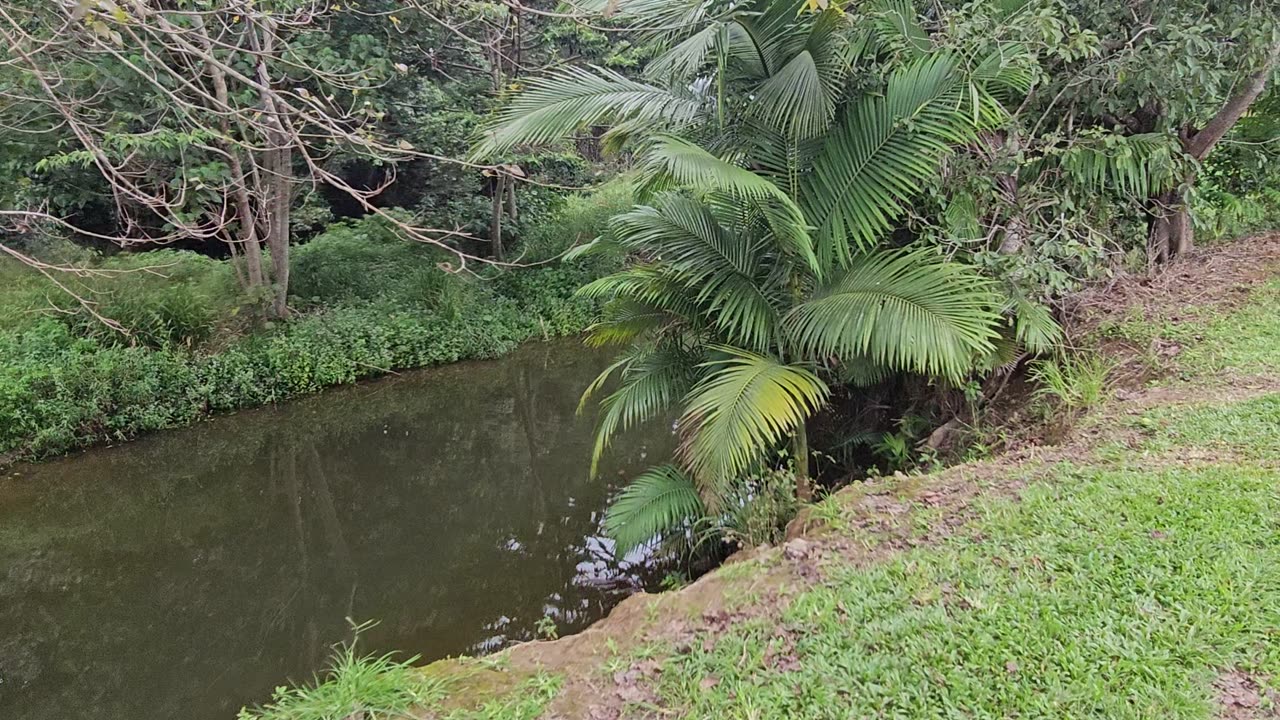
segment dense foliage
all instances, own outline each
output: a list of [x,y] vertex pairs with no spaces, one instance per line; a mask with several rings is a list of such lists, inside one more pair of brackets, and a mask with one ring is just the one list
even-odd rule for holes
[[[813,494],[811,460],[845,470],[878,455],[886,471],[912,463],[925,433],[965,411],[920,411],[922,394],[980,403],[982,379],[1054,347],[1053,305],[1087,283],[1161,264],[1190,249],[1194,230],[1215,240],[1273,227],[1280,221],[1280,102],[1265,90],[1280,57],[1280,23],[1271,4],[1084,0],[820,0],[605,0],[461,3],[379,0],[354,5],[285,0],[245,4],[182,0],[157,6],[98,0],[61,4],[13,0],[0,7],[0,39],[11,45],[0,66],[0,149],[0,246],[14,261],[0,268],[0,453],[47,454],[264,403],[396,369],[499,354],[526,338],[578,332],[594,322],[593,340],[626,348],[614,371],[595,385],[605,407],[597,455],[617,431],[676,412],[684,444],[673,461],[643,476],[617,503],[609,525],[626,547],[668,528],[740,524],[759,498],[784,496],[776,472],[792,473],[799,497]],[[862,409],[885,401],[893,408],[866,422]],[[635,183],[604,182],[624,169]]]
[[[649,41],[664,49],[637,79],[597,70],[564,69],[539,78],[515,98],[476,150],[479,157],[558,140],[589,127],[606,126],[605,143],[631,151],[641,172],[641,205],[614,220],[610,240],[643,261],[585,287],[582,294],[607,301],[593,339],[626,347],[626,354],[587,394],[617,374],[620,386],[605,397],[597,455],[616,431],[676,412],[682,443],[673,463],[640,476],[611,509],[608,526],[624,548],[723,516],[752,474],[783,463],[795,468],[800,497],[810,496],[808,422],[829,406],[834,388],[855,387],[910,373],[953,385],[1052,346],[1057,331],[1044,305],[1117,268],[1116,255],[1157,265],[1191,249],[1188,195],[1205,160],[1259,97],[1280,57],[1276,12],[1253,4],[1196,11],[1189,2],[1146,7],[1046,0],[948,4],[883,0],[855,5],[810,2],[658,3],[634,0],[600,8],[651,30]],[[908,454],[909,437],[891,436],[880,442],[892,454]]]
[[[578,287],[616,262],[605,257],[580,266],[553,265],[469,278],[444,272],[433,262],[431,250],[405,244],[375,219],[338,224],[297,251],[293,304],[300,312],[291,322],[263,327],[247,321],[229,264],[180,250],[148,254],[141,273],[138,255],[92,263],[97,274],[76,280],[104,299],[100,307],[134,329],[125,337],[98,323],[77,304],[31,276],[29,269],[9,261],[0,266],[6,279],[0,298],[0,453],[40,458],[90,444],[122,441],[140,433],[185,425],[214,413],[268,404],[395,370],[503,355],[525,340],[581,333],[595,316],[594,304],[573,294]],[[586,226],[601,210],[592,200],[578,199],[563,224]]]

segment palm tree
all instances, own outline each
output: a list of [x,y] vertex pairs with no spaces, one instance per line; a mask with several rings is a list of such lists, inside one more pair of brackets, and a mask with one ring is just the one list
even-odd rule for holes
[[635,265],[583,287],[582,294],[605,301],[591,340],[628,349],[587,391],[584,402],[617,376],[618,388],[605,396],[594,456],[598,459],[615,433],[679,409],[680,446],[672,462],[640,475],[613,503],[605,525],[624,551],[700,516],[721,514],[742,478],[788,444],[801,499],[812,498],[806,422],[827,403],[830,382],[906,371],[957,380],[994,353],[1005,326],[1002,298],[979,272],[923,249],[885,249],[886,239],[949,151],[1005,117],[997,94],[1019,87],[1016,52],[975,59],[934,49],[897,0],[869,19],[803,0],[752,0],[733,2],[610,1],[610,7],[653,29],[669,48],[648,67],[646,83],[603,70],[567,69],[535,82],[509,106],[479,146],[479,154],[500,153],[519,144],[553,141],[589,125],[610,124],[606,142],[632,148],[641,171],[644,204],[614,219],[609,240],[641,258]]

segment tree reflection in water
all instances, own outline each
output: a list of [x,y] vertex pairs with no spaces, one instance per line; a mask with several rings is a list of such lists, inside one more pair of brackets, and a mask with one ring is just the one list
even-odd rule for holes
[[564,634],[584,627],[655,575],[642,557],[618,564],[598,528],[613,483],[645,466],[644,455],[667,452],[671,440],[661,426],[623,439],[598,481],[588,477],[593,421],[576,415],[578,395],[609,358],[570,342],[531,347],[501,361],[458,365],[343,390],[277,409],[246,413],[166,435],[31,468],[0,484],[0,718],[228,719],[242,705],[263,701],[285,679],[305,680],[322,667],[332,644],[351,638],[350,619],[380,621],[361,638],[370,651],[404,650],[431,659],[459,653],[480,654],[534,636],[537,621],[548,614]]

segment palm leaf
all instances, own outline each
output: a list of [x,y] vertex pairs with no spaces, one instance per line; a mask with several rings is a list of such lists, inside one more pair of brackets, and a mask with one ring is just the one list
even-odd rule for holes
[[692,481],[679,469],[668,464],[649,469],[634,479],[610,505],[604,517],[604,533],[615,541],[615,554],[620,557],[656,538],[688,525],[706,514],[705,507]]
[[626,345],[638,341],[684,321],[684,318],[673,313],[667,309],[627,297],[618,297],[606,303],[601,310],[601,320],[590,327],[586,343],[598,347],[609,345]]
[[973,366],[975,358],[990,351],[1000,318],[989,282],[970,267],[942,260],[925,251],[880,253],[861,257],[853,266],[816,291],[811,299],[797,306],[784,321],[801,351],[821,357],[864,358],[878,366],[958,379]]
[[969,141],[977,133],[973,116],[963,108],[969,97],[969,85],[958,72],[955,58],[941,53],[915,62],[893,73],[883,96],[865,98],[852,106],[841,123],[833,129],[806,182],[801,186],[804,216],[817,225],[816,241],[824,264],[849,262],[851,245],[865,249],[874,245],[889,229],[926,182],[935,176],[939,162],[952,145]]
[[648,78],[673,82],[687,82],[696,76],[707,64],[709,59],[716,50],[723,26],[719,23],[710,23],[660,55],[649,63],[644,70],[644,76]]
[[651,126],[688,125],[706,111],[704,100],[629,79],[618,73],[602,68],[593,68],[594,72],[582,68],[568,67],[530,82],[529,88],[515,97],[477,144],[472,154],[478,158],[488,158],[522,144],[547,143],[562,139],[583,127],[610,122],[641,122]]
[[762,84],[754,101],[756,112],[769,123],[781,129],[788,135],[801,139],[816,137],[830,125],[835,115],[835,98],[825,85],[815,58],[810,51],[804,50],[789,61],[775,74]]
[[726,357],[700,365],[705,378],[689,393],[681,423],[687,434],[681,451],[688,465],[700,482],[700,488],[711,505],[715,505],[727,484],[762,457],[764,453],[793,431],[819,408],[828,396],[828,388],[815,374],[804,368],[782,364],[776,359],[720,345],[711,349]]
[[1018,293],[1013,295],[1006,311],[1012,313],[1014,328],[1014,335],[1017,341],[1030,352],[1037,354],[1047,353],[1057,348],[1063,339],[1063,329],[1054,318],[1050,309],[1041,303],[1035,302]]
[[921,58],[930,52],[932,45],[929,35],[920,24],[918,16],[911,0],[878,0],[871,4],[876,11],[875,26],[881,42],[901,48],[906,51],[908,57]]
[[613,229],[616,240],[624,246],[642,249],[660,256],[669,276],[689,290],[701,310],[732,340],[754,348],[764,349],[775,341],[778,316],[769,296],[758,282],[760,260],[766,254],[759,238],[747,233],[733,233],[723,227],[710,206],[683,195],[669,194],[661,197],[657,207],[640,206],[614,220]]
[[1124,136],[1117,133],[1108,133],[1047,156],[1035,169],[1042,172],[1056,166],[1062,169],[1070,180],[1083,189],[1098,192],[1110,191],[1144,199],[1177,186],[1183,176],[1179,169],[1181,150],[1174,138],[1158,133]]
[[580,402],[580,409],[617,374],[621,373],[620,387],[600,402],[601,414],[593,451],[591,472],[593,476],[598,472],[599,462],[615,435],[656,417],[671,408],[693,383],[694,361],[690,354],[672,344],[664,344],[656,347],[641,349],[606,369],[588,388]]
[[656,137],[647,149],[645,159],[646,163],[667,173],[679,184],[689,187],[730,192],[745,198],[761,199],[772,198],[789,203],[790,199],[783,190],[768,179],[730,161],[716,156],[694,143],[672,136],[664,135]]

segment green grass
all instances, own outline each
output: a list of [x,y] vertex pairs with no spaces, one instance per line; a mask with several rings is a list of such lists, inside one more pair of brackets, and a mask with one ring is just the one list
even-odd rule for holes
[[[1257,468],[1212,467],[1194,471],[1067,472],[1058,482],[1031,487],[1021,502],[998,502],[985,506],[985,518],[974,527],[984,541],[957,538],[940,548],[914,551],[871,569],[835,568],[828,584],[800,595],[778,621],[762,620],[733,629],[708,652],[695,642],[691,653],[667,661],[658,688],[667,705],[693,717],[916,718],[1022,717],[1209,718],[1213,677],[1220,668],[1239,667],[1273,673],[1280,671],[1280,595],[1279,472]],[[771,646],[775,655],[793,653],[795,663],[768,663]]]
[[1280,458],[1280,394],[1269,394],[1261,397],[1233,404],[1158,408],[1143,415],[1136,423],[1151,436],[1147,445],[1152,451],[1170,453],[1182,448],[1193,447],[1202,450],[1225,451],[1237,456],[1260,460]]
[[237,720],[407,720],[427,712],[440,720],[533,720],[541,715],[547,704],[557,694],[561,682],[558,677],[546,674],[535,674],[506,696],[494,698],[473,709],[460,708],[446,709],[442,706],[448,695],[450,681],[429,675],[415,666],[416,657],[400,660],[391,655],[358,655],[354,643],[336,647],[329,668],[313,682],[302,686],[277,688],[270,702],[260,707],[242,709]]
[[1189,337],[1194,343],[1178,362],[1192,372],[1220,372],[1228,369],[1239,374],[1266,374],[1280,372],[1280,280],[1274,280],[1255,292],[1248,303],[1238,311],[1225,314],[1203,325],[1197,324],[1183,328],[1177,335],[1184,340]]
[[445,683],[426,677],[412,666],[413,658],[401,662],[390,656],[361,656],[356,654],[355,644],[336,648],[329,670],[312,684],[292,688],[278,687],[271,702],[259,708],[242,710],[238,716],[239,720],[344,720],[350,717],[363,717],[369,720],[391,720],[406,717],[412,709],[434,705],[445,696]]
[[1090,410],[1102,404],[1107,398],[1108,380],[1114,366],[1111,360],[1098,354],[1079,354],[1041,360],[1033,364],[1030,371],[1030,378],[1038,386],[1034,394],[1036,399],[1046,404],[1046,412],[1063,411],[1070,415],[1076,415]]

